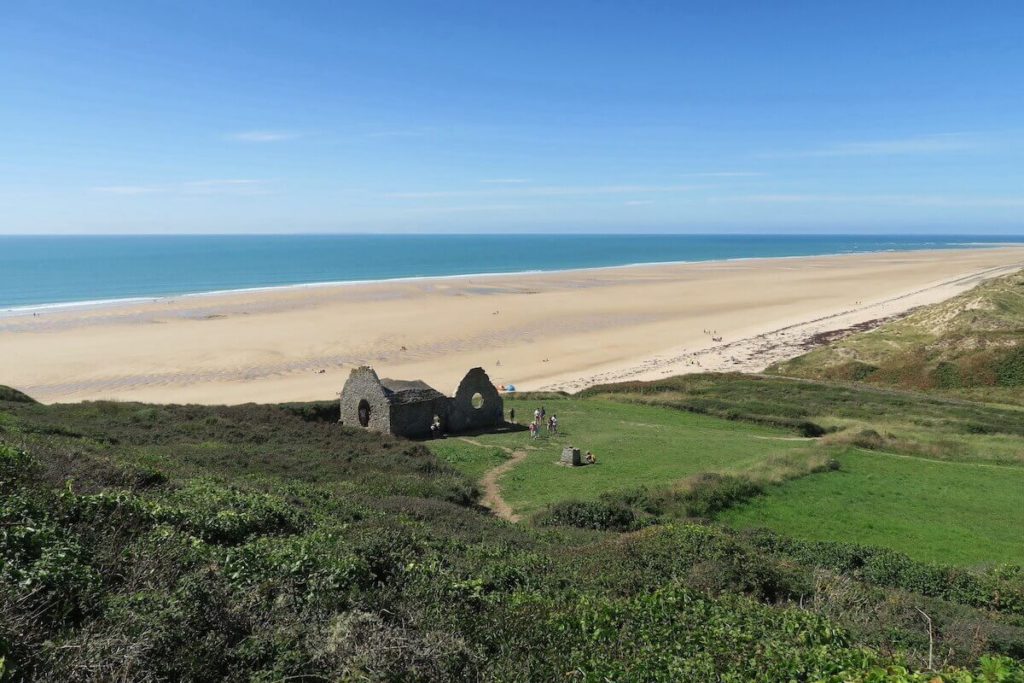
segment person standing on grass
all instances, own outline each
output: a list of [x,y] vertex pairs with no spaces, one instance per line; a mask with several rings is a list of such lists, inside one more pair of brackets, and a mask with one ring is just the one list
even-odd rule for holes
[[538,423],[539,425],[541,418],[542,414],[540,409],[539,408],[534,410],[534,421]]
[[511,408],[509,412],[509,419],[510,423],[515,424],[515,409]]

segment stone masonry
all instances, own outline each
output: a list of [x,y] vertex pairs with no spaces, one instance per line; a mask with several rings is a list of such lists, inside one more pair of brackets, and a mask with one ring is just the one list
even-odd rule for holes
[[454,397],[450,398],[421,381],[409,381],[381,379],[370,366],[362,366],[352,371],[340,395],[340,421],[344,424],[407,437],[420,438],[430,436],[430,425],[436,420],[440,421],[443,432],[454,433],[498,427],[504,424],[503,400],[483,368],[472,368],[461,381]]

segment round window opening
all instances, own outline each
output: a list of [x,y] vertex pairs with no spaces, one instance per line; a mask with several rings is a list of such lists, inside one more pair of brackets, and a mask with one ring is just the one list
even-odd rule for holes
[[481,409],[485,401],[480,393],[476,393],[471,397],[471,402],[472,406],[476,409]]
[[359,424],[363,427],[368,427],[371,411],[369,403],[364,399],[359,402],[358,407],[358,418]]

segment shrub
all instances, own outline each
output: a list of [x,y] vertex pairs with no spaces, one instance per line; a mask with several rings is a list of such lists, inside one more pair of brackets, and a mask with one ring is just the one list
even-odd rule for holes
[[540,526],[569,526],[587,529],[618,531],[631,531],[642,525],[631,508],[621,503],[604,501],[564,501],[552,505],[546,510],[535,517],[535,523]]
[[0,385],[0,402],[24,403],[35,404],[38,403],[29,396],[15,389],[4,385]]
[[34,464],[32,460],[26,452],[0,442],[0,493],[4,493],[15,488],[16,484],[24,479]]
[[775,554],[787,556],[809,566],[825,568],[855,577],[872,584],[938,598],[969,606],[1024,615],[1024,580],[1019,569],[996,568],[987,572],[974,572],[959,568],[914,560],[905,554],[889,549],[830,541],[804,541],[780,536],[765,530],[756,530],[745,534],[758,549]]
[[932,380],[936,388],[945,389],[952,389],[959,388],[963,385],[960,369],[954,362],[942,361],[935,368],[932,372]]
[[282,404],[282,408],[298,416],[305,421],[310,422],[325,422],[336,423],[340,421],[340,405],[338,401],[317,401],[319,402]]
[[1015,387],[1024,386],[1024,344],[1017,347],[1005,355],[996,365],[996,369],[997,382],[1000,386],[1011,387]]
[[690,490],[679,496],[678,502],[687,517],[709,518],[726,509],[763,493],[764,487],[744,477],[711,473],[701,475],[694,481]]

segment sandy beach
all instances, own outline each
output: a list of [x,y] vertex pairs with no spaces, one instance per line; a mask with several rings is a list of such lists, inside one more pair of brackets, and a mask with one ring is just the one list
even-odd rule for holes
[[353,367],[370,363],[382,376],[423,379],[443,391],[452,391],[468,367],[483,366],[497,384],[514,383],[519,390],[550,389],[578,390],[596,383],[714,370],[758,371],[777,360],[799,354],[823,333],[871,325],[914,308],[949,298],[986,279],[1024,267],[1024,246],[976,249],[904,252],[629,267],[526,275],[507,275],[294,288],[183,297],[85,308],[50,309],[0,317],[0,384],[11,385],[46,403],[103,399],[206,404],[293,401],[334,398]]

